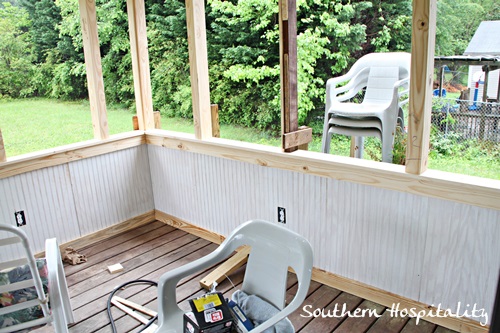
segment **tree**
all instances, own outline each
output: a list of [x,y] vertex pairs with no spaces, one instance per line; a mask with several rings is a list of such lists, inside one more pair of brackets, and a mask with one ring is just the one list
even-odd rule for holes
[[467,47],[481,21],[483,21],[485,16],[485,10],[479,2],[470,0],[440,0],[438,3],[435,54],[441,56],[461,55]]
[[56,48],[59,41],[59,30],[56,28],[61,21],[60,11],[53,0],[20,0],[21,6],[26,9],[29,14],[32,24],[30,31],[31,33],[32,43],[34,47],[36,59],[34,60],[38,63],[43,63],[46,59],[48,52]]
[[31,89],[30,79],[32,74],[32,48],[29,42],[30,36],[29,34],[30,22],[28,14],[23,8],[13,6],[8,2],[4,2],[2,7],[0,7],[0,96],[15,97],[24,96],[29,94]]

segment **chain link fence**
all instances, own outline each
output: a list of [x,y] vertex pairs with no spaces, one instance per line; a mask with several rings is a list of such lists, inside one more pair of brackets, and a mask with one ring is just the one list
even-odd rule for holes
[[483,149],[488,150],[500,146],[500,104],[496,102],[473,102],[469,100],[464,100],[440,97],[433,97],[432,115],[431,120],[433,129],[432,131],[433,135],[443,137],[460,144],[466,142],[479,144]]

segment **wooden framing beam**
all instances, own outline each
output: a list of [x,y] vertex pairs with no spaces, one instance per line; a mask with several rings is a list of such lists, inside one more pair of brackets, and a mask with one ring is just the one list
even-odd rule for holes
[[220,133],[219,114],[219,109],[217,104],[213,104],[211,105],[211,109],[212,135],[213,137],[220,138]]
[[155,111],[153,112],[154,124],[154,128],[157,129],[161,129],[161,115],[160,111]]
[[222,281],[229,275],[235,271],[246,263],[252,247],[244,246],[237,250],[236,254],[235,254],[220,265],[214,270],[200,280],[200,286],[206,290],[210,290],[215,282],[218,284]]
[[408,134],[406,160],[406,172],[412,174],[421,174],[427,170],[428,162],[429,141],[432,101],[434,61],[435,34],[436,30],[436,15],[437,7],[436,0],[419,0],[413,2],[412,39],[410,91],[408,126]]
[[281,93],[281,115],[282,149],[286,152],[292,152],[297,150],[298,146],[289,146],[286,135],[298,130],[298,107],[297,76],[297,28],[296,5],[296,0],[279,0],[279,20],[280,42],[280,71]]
[[5,162],[7,159],[4,144],[2,133],[0,128],[0,162]]
[[79,5],[83,44],[84,54],[86,67],[89,98],[94,135],[94,139],[107,139],[109,135],[104,87],[102,72],[101,59],[99,44],[97,24],[95,0],[79,0]]
[[209,85],[208,64],[206,33],[205,12],[204,1],[200,0],[186,0],[186,17],[189,52],[190,74],[192,97],[193,117],[194,121],[195,135],[197,139],[204,139],[212,137],[211,118],[211,109]]
[[130,48],[131,52],[136,106],[139,130],[146,130],[155,128],[155,122],[153,112],[152,92],[151,90],[149,62],[148,45],[146,23],[145,7],[144,0],[127,0],[127,7],[129,27]]

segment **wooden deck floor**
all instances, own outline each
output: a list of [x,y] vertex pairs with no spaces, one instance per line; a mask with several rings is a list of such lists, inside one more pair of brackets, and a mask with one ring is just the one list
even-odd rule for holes
[[[84,264],[65,267],[76,323],[71,326],[70,333],[112,332],[106,310],[108,296],[115,287],[125,282],[138,279],[146,279],[156,281],[166,271],[182,265],[207,254],[217,248],[215,244],[159,222],[155,222],[111,238],[92,246],[77,250],[88,257],[88,261]],[[396,332],[411,333],[448,333],[453,332],[421,320],[417,326],[414,319],[391,316],[385,307],[318,283],[312,281],[309,294],[304,305],[311,305],[310,309],[322,308],[333,310],[336,304],[339,310],[345,304],[347,310],[364,309],[375,309],[381,318],[367,316],[360,318],[310,318],[304,317],[307,313],[300,307],[290,318],[297,332],[324,333],[328,332],[373,333],[381,332],[386,333]],[[136,285],[120,291],[119,295],[154,310],[157,309],[156,288],[143,285]],[[209,272],[205,271],[182,282],[178,288],[178,297],[183,307],[188,308],[187,299],[205,292],[199,287],[199,280]],[[118,332],[138,332],[140,325],[136,320],[113,307],[113,312]],[[241,282],[243,275],[243,268],[230,276],[231,282],[227,279],[216,288],[229,298]],[[111,275],[107,270],[108,265],[121,263],[125,270]],[[289,294],[293,295],[296,284],[291,273],[289,280]]]

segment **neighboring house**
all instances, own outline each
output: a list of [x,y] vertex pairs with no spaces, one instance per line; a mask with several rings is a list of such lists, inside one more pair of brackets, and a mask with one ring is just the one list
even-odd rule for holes
[[[500,40],[498,33],[500,30],[500,20],[498,21],[483,21],[479,26],[464,53],[464,56],[477,57],[496,58],[500,60]],[[469,65],[469,81],[468,86],[470,89],[470,100],[474,99],[474,92],[479,79],[477,98],[478,101],[483,100],[483,94],[485,73],[483,71],[481,65]],[[498,69],[489,71],[487,87],[487,99],[498,101],[499,97],[500,73],[499,65],[495,67]]]

